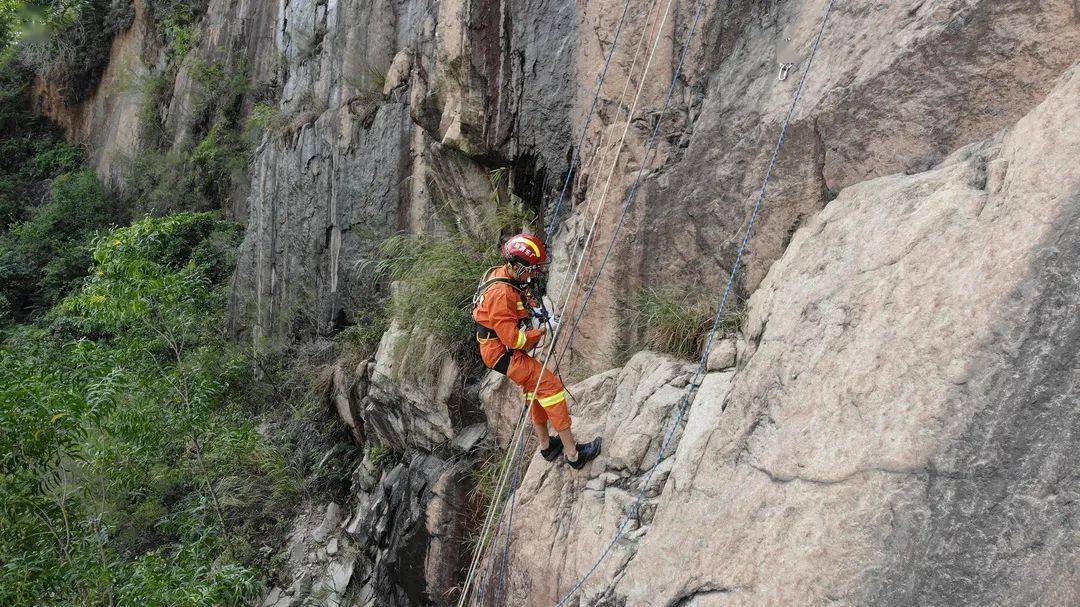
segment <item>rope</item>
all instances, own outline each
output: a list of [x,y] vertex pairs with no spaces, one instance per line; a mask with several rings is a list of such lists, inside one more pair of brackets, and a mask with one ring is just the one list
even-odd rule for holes
[[[599,75],[587,117],[578,140],[578,147],[574,150],[569,170],[554,211],[554,220],[557,220],[558,212],[565,198],[568,186],[580,157],[580,149],[588,132],[588,128],[595,113],[603,84],[615,53],[618,47],[618,42],[629,12],[630,0],[625,0],[621,15],[615,31],[611,46]],[[464,607],[470,587],[474,578],[479,560],[484,550],[494,517],[496,508],[491,508],[485,518],[485,522],[479,543],[470,565],[465,584],[457,607]],[[505,480],[501,472],[500,481],[492,499],[499,500]],[[523,411],[518,423],[519,427],[524,419],[526,407]]]
[[[595,234],[598,228],[598,220],[609,189],[614,170],[625,144],[625,139],[630,127],[630,119],[635,112],[645,85],[645,79],[656,53],[663,30],[662,22],[642,73],[642,81],[637,88],[636,94],[614,156],[608,178],[608,183],[603,196],[597,206],[586,240],[585,247],[570,281],[568,290],[559,310],[565,310],[575,287],[579,286],[579,279],[586,253],[591,246]],[[515,482],[518,477],[520,461],[523,456],[526,441],[526,414],[530,403],[526,402],[520,414],[515,435],[507,454],[507,459],[494,496],[501,498],[511,471],[515,471]],[[556,328],[552,335],[548,348],[545,354],[540,376],[548,369],[561,328]],[[664,15],[665,23],[674,0],[669,0]],[[515,498],[511,487],[507,494],[511,499]],[[534,389],[534,394],[539,388],[539,378]],[[516,500],[510,502],[512,508]],[[628,80],[633,75],[628,73]]]
[[682,48],[672,80],[669,86],[661,112],[656,121],[645,149],[645,154],[623,206],[615,230],[598,268],[585,292],[585,296],[580,307],[572,316],[572,322],[569,336],[556,359],[556,365],[560,364],[574,338],[578,327],[601,275],[613,251],[618,235],[624,226],[630,208],[635,200],[652,154],[656,151],[659,132],[668,110],[692,41],[701,18],[704,0],[699,0],[691,26]]
[[719,310],[712,324],[711,329],[696,371],[679,406],[673,423],[668,430],[657,456],[657,460],[647,473],[637,494],[633,505],[620,524],[617,532],[591,567],[557,603],[555,607],[562,607],[570,600],[597,569],[624,534],[632,516],[636,517],[645,493],[655,471],[663,461],[668,447],[686,412],[693,402],[701,385],[708,358],[731,294],[738,270],[752,234],[753,228],[760,213],[774,169],[787,134],[787,130],[809,74],[835,0],[829,0],[809,56],[807,67],[803,73],[784,121],[746,230],[721,298]]
[[605,81],[607,73],[616,49],[617,43],[628,14],[630,0],[625,0],[621,16],[616,28],[611,48],[605,60],[601,71],[599,75],[587,116],[576,145],[573,150],[570,164],[558,198],[552,212],[552,217],[550,226],[546,233],[545,243],[550,243],[558,228],[559,211],[566,197],[569,186],[573,179],[580,156],[580,151],[584,143],[593,116],[597,107],[603,82]]
[[[663,31],[663,26],[672,5],[670,0],[665,10],[664,19],[658,26],[660,0],[654,0],[653,9],[654,15],[646,21],[646,26],[642,31],[635,49],[634,57],[616,104],[621,107],[640,56],[642,45],[646,38],[651,26],[656,29],[656,39],[640,78],[641,82],[638,86],[633,104],[626,116],[626,123],[615,156],[612,160],[608,178],[608,186],[610,186],[611,176],[618,161],[632,117],[644,87],[646,77]],[[516,502],[516,490],[520,483],[521,463],[528,440],[525,419],[529,403],[525,404],[518,421],[518,431],[522,438],[518,443],[508,470],[513,470],[513,476],[508,491],[509,507],[507,511],[506,536],[503,548],[503,559],[492,563],[492,569],[499,565],[500,577],[495,598],[496,605],[500,602],[508,573],[510,538]],[[585,259],[591,249],[592,237],[598,226],[597,219],[606,198],[608,187],[597,206],[596,215],[586,245],[579,258],[579,262]],[[559,331],[553,331],[552,347],[546,355],[541,374],[547,369]],[[565,310],[572,291],[568,290],[561,309]],[[575,284],[582,267],[580,262],[571,285]],[[602,133],[600,142],[595,149],[602,149],[605,137]],[[539,386],[539,379],[534,389],[534,394]],[[622,110],[616,116],[617,120],[622,114]],[[558,367],[558,363],[556,358],[556,374]],[[493,571],[489,571],[489,578]]]

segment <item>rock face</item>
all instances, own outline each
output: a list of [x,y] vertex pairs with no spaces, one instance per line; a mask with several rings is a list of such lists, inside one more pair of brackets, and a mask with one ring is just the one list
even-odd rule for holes
[[[1065,72],[1046,99],[1014,126],[984,141],[965,146],[926,172],[882,177],[848,187],[797,231],[750,301],[747,350],[734,371],[709,373],[668,458],[646,489],[640,516],[581,590],[580,604],[673,605],[865,604],[882,605],[1066,605],[1080,602],[1080,538],[1075,530],[1080,434],[1074,411],[1080,392],[1075,352],[1080,343],[1076,310],[1080,309],[1080,135],[1080,64]],[[626,512],[682,393],[685,369],[641,353],[623,369],[600,375],[577,387],[582,431],[604,433],[608,452],[581,474],[534,459],[520,489],[512,549],[509,604],[551,605],[593,564]]]
[[[836,4],[782,150],[735,294],[750,314],[739,343],[724,342],[712,354],[699,397],[671,438],[669,457],[649,475],[691,373],[688,363],[645,352],[612,369],[626,342],[624,303],[644,285],[718,291],[731,263],[827,2],[705,2],[667,113],[660,112],[697,4],[630,3],[617,47],[613,35],[624,5],[616,0],[438,0],[209,0],[196,49],[178,65],[162,118],[181,146],[194,127],[184,108],[202,93],[192,70],[209,61],[244,67],[280,116],[251,155],[250,182],[230,200],[229,214],[247,225],[230,301],[235,336],[332,334],[388,295],[371,274],[379,243],[392,233],[476,232],[493,216],[492,188],[556,226],[551,299],[577,309],[585,297],[569,280],[583,251],[582,282],[596,285],[563,369],[578,379],[574,412],[578,434],[605,436],[605,454],[582,473],[533,459],[519,491],[505,588],[483,584],[482,604],[551,605],[594,563],[643,488],[642,507],[571,605],[947,604],[1080,604],[1080,538],[1077,534],[1078,398],[1080,214],[1080,8],[1074,0],[917,0]],[[520,407],[518,390],[493,375],[474,396],[471,374],[433,354],[434,344],[395,324],[370,360],[340,364],[332,373],[332,403],[357,442],[390,445],[405,455],[386,470],[365,461],[337,518],[321,503],[295,525],[291,587],[274,589],[266,605],[304,604],[320,597],[366,605],[444,604],[460,578],[462,472],[481,433],[470,417],[480,399],[494,440],[505,445]],[[144,2],[137,0],[134,26],[114,42],[113,57],[96,94],[79,107],[66,107],[47,82],[38,83],[39,106],[87,144],[101,174],[117,188],[124,180],[122,160],[143,145],[132,125],[144,98],[123,83],[161,70],[166,58]],[[606,53],[615,50],[581,149],[574,151]],[[618,240],[613,240],[623,203],[642,164],[645,176]],[[577,151],[581,160],[559,215],[552,207]],[[643,147],[658,119],[662,135],[652,156]],[[506,168],[508,181],[493,187],[491,171]],[[242,113],[267,100],[245,95]],[[778,62],[792,63],[787,79],[777,78]]]
[[[387,0],[296,1],[278,4],[240,0],[210,0],[198,47],[179,68],[165,119],[181,142],[192,119],[183,111],[200,86],[191,69],[209,61],[244,66],[258,90],[279,90],[280,128],[272,130],[254,155],[248,192],[237,192],[229,210],[248,227],[233,290],[232,313],[237,333],[330,333],[350,321],[352,314],[384,297],[370,281],[369,263],[380,240],[395,232],[471,229],[491,213],[489,170],[508,166],[509,192],[528,207],[550,214],[592,99],[594,84],[612,44],[624,3],[614,0],[587,3]],[[785,249],[794,231],[843,187],[881,175],[925,170],[959,147],[980,140],[1015,122],[1045,95],[1054,79],[1080,57],[1080,13],[1072,1],[983,0],[935,2],[908,0],[865,7],[835,6],[756,230],[739,295],[745,298]],[[608,267],[598,280],[567,365],[583,374],[612,367],[625,315],[620,304],[642,284],[697,285],[708,294],[729,267],[745,220],[827,2],[759,3],[706,1],[655,150]],[[580,302],[567,283],[597,208],[598,232],[582,269],[591,282],[614,231],[621,205],[644,158],[644,141],[660,112],[696,3],[678,2],[653,7],[631,3],[580,154],[581,164],[558,222],[552,300]],[[112,159],[138,150],[137,138],[116,129],[129,128],[142,96],[120,84],[153,70],[164,61],[141,0],[133,28],[116,41],[113,63],[98,94],[79,108],[63,108],[56,98],[41,97],[48,112],[89,143],[103,173],[115,174]],[[779,58],[795,63],[786,81],[776,78]]]
[[464,559],[464,532],[459,515],[466,499],[465,473],[468,461],[460,459],[453,464],[439,457],[416,455],[394,464],[366,459],[358,463],[352,475],[349,500],[342,506],[332,502],[322,507],[313,506],[294,522],[289,541],[285,574],[293,581],[287,587],[271,589],[263,601],[263,607],[376,605],[396,607],[449,604]]

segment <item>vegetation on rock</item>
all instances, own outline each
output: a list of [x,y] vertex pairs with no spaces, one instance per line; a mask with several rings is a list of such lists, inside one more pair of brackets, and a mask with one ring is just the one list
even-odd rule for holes
[[[27,89],[32,70],[10,49],[0,55],[0,447],[0,605],[246,605],[257,599],[280,565],[272,556],[305,491],[329,483],[314,463],[341,434],[325,407],[310,404],[311,371],[293,366],[257,373],[257,358],[224,335],[225,292],[241,230],[212,212],[189,212],[200,205],[184,200],[129,225],[124,207],[83,164],[82,149],[63,140],[56,127],[30,113]],[[186,159],[206,175],[223,175],[233,168],[223,150],[229,134],[211,128]],[[0,4],[0,32],[11,41],[17,31],[6,4]],[[140,192],[133,202],[145,204],[147,194]]]
[[[688,359],[695,359],[700,356],[716,316],[716,302],[709,302],[704,297],[676,288],[645,288],[628,303],[629,319],[639,338],[630,350],[636,351],[642,347]],[[718,335],[722,337],[737,331],[744,321],[746,314],[745,307],[739,305],[729,306],[718,327]]]

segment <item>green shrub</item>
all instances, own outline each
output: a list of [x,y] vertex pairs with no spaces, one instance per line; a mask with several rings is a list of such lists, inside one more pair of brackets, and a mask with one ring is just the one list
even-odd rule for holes
[[180,60],[198,44],[198,31],[195,23],[196,15],[191,11],[179,7],[175,7],[167,13],[163,19],[159,20],[158,25],[159,32],[165,42],[167,50],[171,60]]
[[[629,303],[629,320],[642,340],[638,345],[683,358],[694,359],[700,356],[715,317],[715,304],[704,303],[706,298],[673,288],[646,288]],[[745,316],[743,308],[726,312],[719,326],[719,336],[730,335],[741,326]]]
[[139,84],[141,95],[138,120],[140,129],[150,149],[156,149],[166,145],[172,139],[172,135],[162,122],[162,108],[166,106],[173,87],[173,80],[171,72],[161,72],[146,76]]
[[19,22],[18,9],[20,8],[16,3],[9,0],[0,0],[0,51],[5,50],[15,39],[18,33],[19,27]]
[[46,141],[38,150],[32,161],[34,170],[38,179],[46,179],[61,173],[75,172],[82,165],[84,158],[82,148],[63,140],[54,143]]
[[258,143],[264,133],[269,133],[273,135],[279,135],[285,131],[286,125],[281,113],[280,107],[276,104],[268,103],[258,103],[252,109],[245,123],[244,133],[245,137],[252,146]]
[[18,316],[23,317],[38,306],[56,301],[81,278],[86,275],[90,262],[90,243],[95,232],[120,219],[115,204],[105,193],[96,176],[88,169],[62,175],[53,181],[47,202],[31,210],[26,220],[13,226],[0,241],[0,290],[11,303]]
[[414,236],[394,236],[381,244],[382,260],[378,270],[397,282],[398,287],[392,295],[390,303],[392,315],[406,326],[413,326],[435,335],[449,344],[470,341],[474,328],[470,313],[470,303],[476,287],[486,270],[501,263],[497,239],[489,240],[465,235],[445,236],[418,235]]
[[264,593],[264,585],[258,580],[257,573],[248,567],[234,563],[218,564],[223,547],[221,540],[207,534],[192,541],[182,543],[177,547],[163,548],[142,556],[135,561],[127,581],[118,589],[117,604],[123,606],[159,605],[173,607],[203,607],[207,606],[240,607],[252,604]]
[[210,180],[212,184],[227,183],[234,175],[238,175],[246,170],[247,163],[245,146],[236,133],[217,122],[192,151],[191,160]]
[[214,206],[203,197],[197,175],[192,168],[187,154],[176,152],[161,153],[146,149],[134,157],[126,180],[128,195],[132,198],[136,211],[157,215],[196,210],[208,210]]
[[12,225],[25,219],[30,209],[40,201],[48,190],[47,181],[62,173],[76,170],[81,161],[82,153],[79,148],[64,141],[60,130],[32,112],[28,89],[32,73],[18,62],[5,60],[0,53],[0,235]]
[[300,497],[300,477],[280,447],[262,435],[245,407],[244,392],[252,372],[250,361],[223,338],[224,284],[230,258],[224,252],[236,244],[238,228],[206,213],[146,219],[102,234],[95,242],[93,271],[82,288],[51,310],[41,326],[24,326],[10,331],[0,346],[0,491],[4,496],[0,519],[0,604],[19,607],[42,604],[193,605],[247,605],[263,591],[260,546],[277,544]]
[[366,458],[371,465],[377,470],[385,470],[396,464],[400,459],[400,455],[396,453],[388,446],[375,442],[368,442],[366,446]]

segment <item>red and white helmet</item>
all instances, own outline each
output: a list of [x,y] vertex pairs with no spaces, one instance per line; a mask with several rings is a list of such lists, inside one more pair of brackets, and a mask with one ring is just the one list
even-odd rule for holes
[[502,245],[502,256],[508,261],[514,263],[520,263],[530,267],[548,264],[548,254],[545,246],[540,238],[531,234],[521,233],[510,238]]

